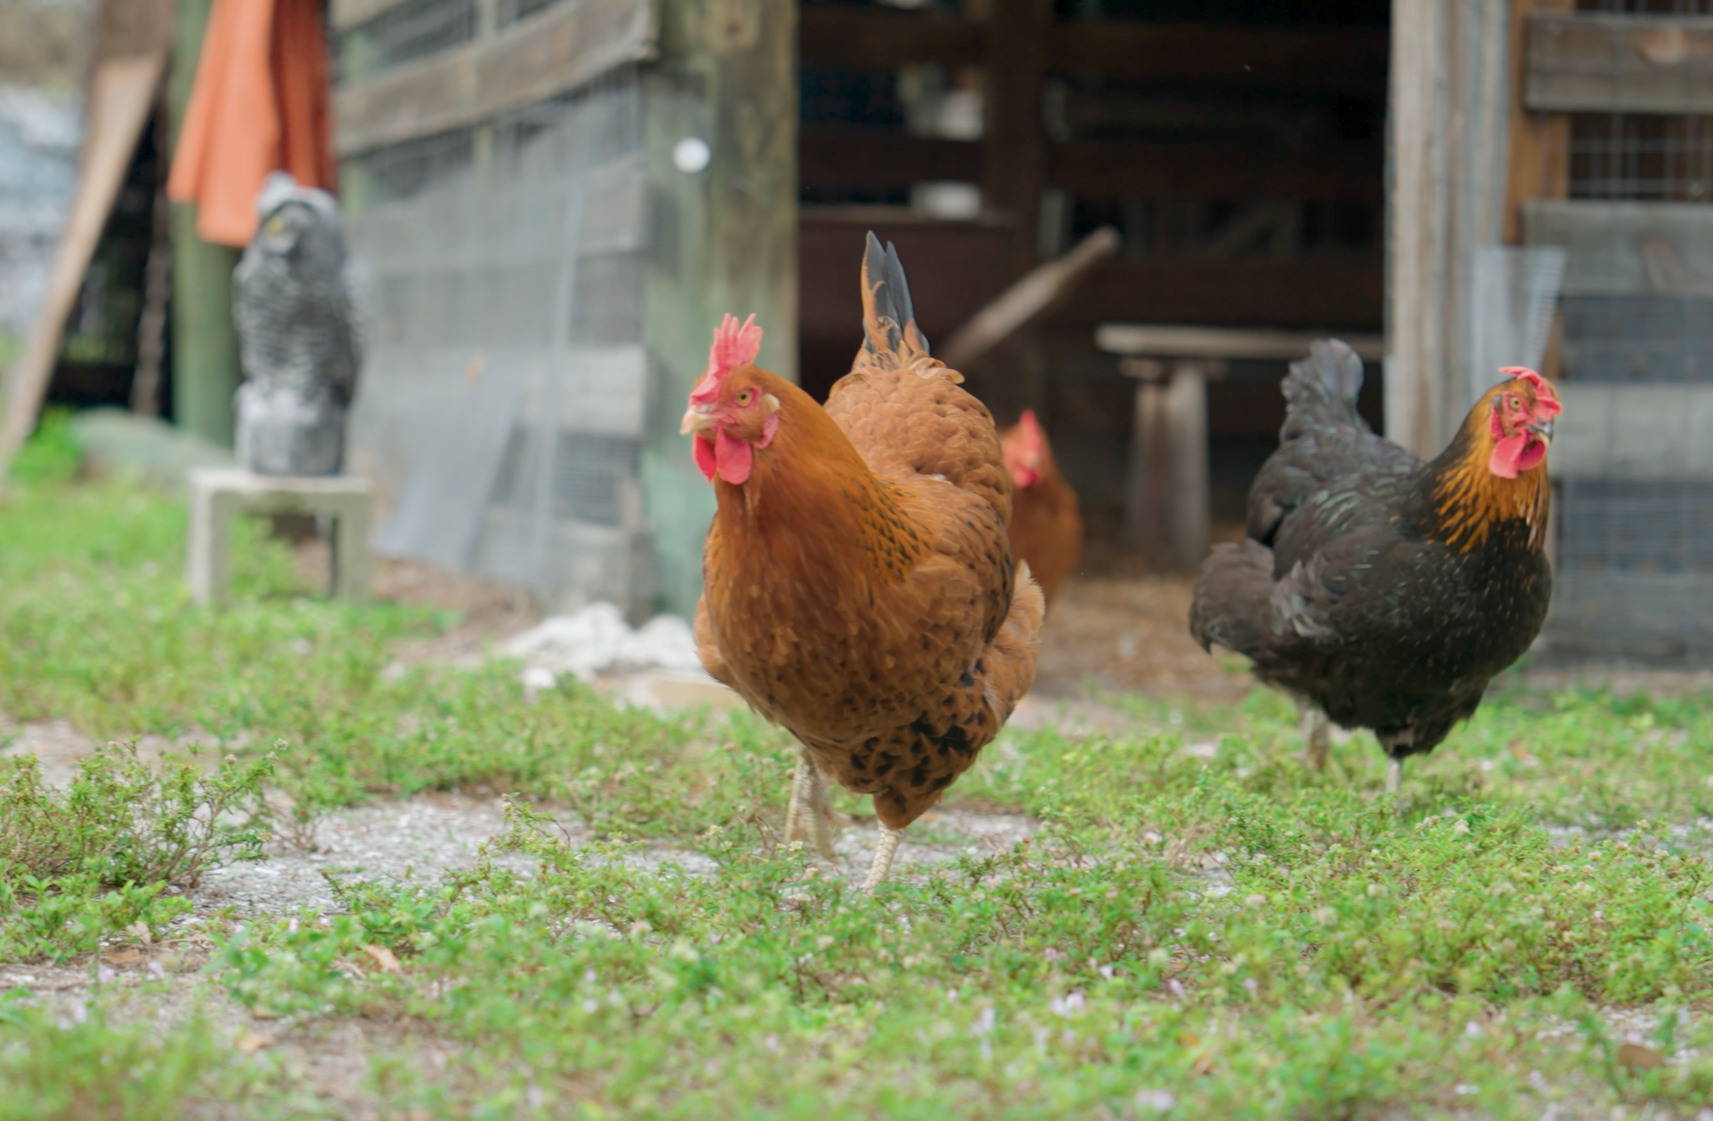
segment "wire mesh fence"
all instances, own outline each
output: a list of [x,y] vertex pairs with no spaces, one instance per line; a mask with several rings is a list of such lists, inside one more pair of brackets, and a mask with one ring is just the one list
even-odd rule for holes
[[[650,220],[642,159],[641,80],[627,65],[569,93],[451,131],[364,153],[348,163],[352,251],[367,274],[370,352],[352,421],[355,465],[375,479],[383,513],[376,544],[382,550],[532,588],[556,606],[606,599],[641,614],[655,599],[638,474],[651,371],[642,337],[643,255]],[[516,0],[497,6],[500,23],[528,18],[548,4]],[[438,0],[448,28],[464,0]]]
[[[1527,44],[1530,96],[1564,116],[1543,157],[1559,197],[1524,205],[1524,242],[1559,247],[1566,255],[1553,360],[1568,397],[1562,461],[1576,466],[1558,482],[1554,608],[1547,630],[1549,654],[1656,663],[1713,662],[1713,477],[1699,477],[1695,455],[1664,455],[1635,444],[1642,432],[1608,416],[1571,417],[1578,386],[1587,386],[1583,402],[1617,408],[1613,394],[1713,393],[1713,108],[1713,0],[1579,0],[1574,15],[1545,14]],[[1605,448],[1597,454],[1568,446],[1575,431]]]

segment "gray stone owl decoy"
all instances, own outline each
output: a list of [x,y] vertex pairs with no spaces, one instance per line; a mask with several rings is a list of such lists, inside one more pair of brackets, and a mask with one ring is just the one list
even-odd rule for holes
[[337,201],[325,191],[302,187],[286,172],[276,172],[266,180],[258,197],[258,229],[235,270],[233,307],[244,381],[235,394],[237,459],[244,468],[263,476],[315,476],[337,474],[342,467],[347,411],[352,400],[361,363],[361,348],[347,265],[347,254]]

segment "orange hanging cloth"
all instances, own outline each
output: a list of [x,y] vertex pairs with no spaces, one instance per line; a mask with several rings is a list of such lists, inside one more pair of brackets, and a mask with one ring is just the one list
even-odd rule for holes
[[256,228],[255,201],[266,175],[283,168],[303,185],[336,190],[336,167],[332,151],[326,49],[320,0],[214,0],[189,102],[168,182],[169,198],[198,205],[197,232],[206,241],[237,247],[247,246]]

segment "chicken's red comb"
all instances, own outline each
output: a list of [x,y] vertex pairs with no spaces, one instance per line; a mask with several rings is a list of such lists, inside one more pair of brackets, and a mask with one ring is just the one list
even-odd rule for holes
[[1536,393],[1536,412],[1543,412],[1549,418],[1562,412],[1562,405],[1556,390],[1552,383],[1537,372],[1529,368],[1512,366],[1500,368],[1499,372],[1509,377],[1522,379],[1530,382]]
[[1032,409],[1024,409],[1019,418],[1019,426],[1024,445],[1031,452],[1039,455],[1044,443],[1044,433]]
[[741,325],[729,312],[714,333],[707,370],[692,392],[690,401],[703,404],[713,398],[723,377],[733,369],[753,362],[758,355],[763,332],[756,324],[753,312]]

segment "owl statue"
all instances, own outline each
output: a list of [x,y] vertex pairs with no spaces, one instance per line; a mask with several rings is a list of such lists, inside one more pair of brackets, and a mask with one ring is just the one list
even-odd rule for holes
[[234,316],[244,380],[235,396],[237,459],[244,468],[258,475],[317,476],[337,474],[342,466],[347,415],[362,358],[338,203],[326,191],[300,186],[290,174],[277,171],[266,180],[258,196],[258,228],[234,272]]

